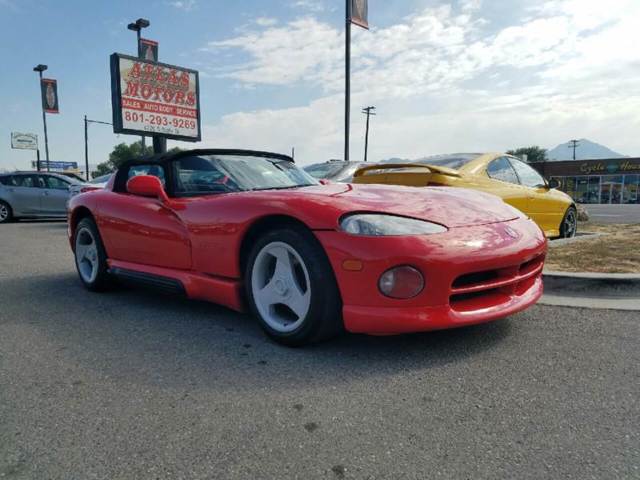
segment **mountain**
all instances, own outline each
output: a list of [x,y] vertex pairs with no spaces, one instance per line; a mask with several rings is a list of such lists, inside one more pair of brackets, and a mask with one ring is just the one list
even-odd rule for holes
[[[606,147],[586,139],[579,139],[579,145],[576,149],[576,159],[582,160],[585,159],[600,159],[625,158],[626,156],[613,151]],[[559,145],[546,153],[549,160],[573,160],[573,150],[570,142]]]

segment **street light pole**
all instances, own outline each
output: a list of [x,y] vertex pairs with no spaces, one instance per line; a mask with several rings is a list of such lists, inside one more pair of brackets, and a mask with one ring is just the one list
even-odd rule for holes
[[[133,22],[127,25],[128,29],[136,32],[136,36],[137,42],[136,46],[138,58],[142,58],[142,53],[140,47],[141,30],[150,26],[150,22],[146,19],[140,18]],[[142,153],[145,154],[146,146],[146,139],[144,135],[141,138]]]
[[88,148],[88,126],[87,115],[84,115],[84,130],[85,152],[85,176],[87,181],[89,181],[90,180],[89,175],[89,171]]
[[352,0],[346,0],[346,22],[345,67],[345,134],[344,157],[344,161],[349,162],[350,151],[349,147],[350,143],[350,74],[351,52],[351,8]]
[[94,123],[108,125],[112,125],[112,123],[88,119],[86,114],[84,116],[84,127],[85,149],[85,175],[88,182],[90,180],[89,175],[90,175],[89,170],[88,142],[88,123]]
[[368,140],[369,136],[370,116],[377,114],[373,111],[377,108],[374,106],[367,106],[369,107],[363,108],[362,113],[366,114],[367,117],[366,122],[365,144],[364,157],[364,162],[367,162],[368,156]]
[[[38,72],[40,82],[41,102],[42,114],[44,130],[45,144],[45,156],[47,164],[47,172],[51,171],[50,170],[49,157],[48,140],[47,125],[46,118],[46,114],[42,100],[42,72],[48,69],[48,65],[39,64],[32,70]],[[37,170],[40,171],[40,166],[38,161],[38,166]]]

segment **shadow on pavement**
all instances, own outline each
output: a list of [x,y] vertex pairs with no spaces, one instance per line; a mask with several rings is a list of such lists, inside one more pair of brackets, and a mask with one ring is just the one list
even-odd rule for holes
[[145,290],[122,288],[102,294],[87,292],[74,274],[44,275],[3,281],[4,306],[0,314],[0,324],[12,324],[16,328],[33,328],[49,338],[57,355],[52,361],[69,362],[102,377],[107,376],[118,380],[180,389],[251,390],[261,387],[286,391],[309,387],[344,385],[364,377],[384,377],[407,371],[422,371],[468,358],[495,347],[510,334],[512,327],[508,320],[454,330],[390,337],[375,337],[348,334],[323,344],[297,349],[282,347],[269,340],[252,318],[212,304],[171,297]]

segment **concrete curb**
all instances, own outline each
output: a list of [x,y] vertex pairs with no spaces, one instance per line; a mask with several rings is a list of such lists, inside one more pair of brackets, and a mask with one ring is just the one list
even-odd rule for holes
[[582,272],[578,273],[550,271],[543,271],[543,277],[545,293],[539,303],[543,304],[569,306],[585,308],[593,308],[623,310],[635,310],[640,311],[640,274],[610,274]]
[[550,240],[548,243],[549,248],[552,248],[574,243],[588,240],[592,240],[599,237],[609,235],[608,233],[592,232],[578,232],[577,236],[570,238],[561,238]]

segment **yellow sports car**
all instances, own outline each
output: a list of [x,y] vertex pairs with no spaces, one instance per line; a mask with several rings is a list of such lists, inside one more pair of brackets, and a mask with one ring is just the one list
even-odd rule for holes
[[354,173],[353,183],[386,184],[413,186],[446,186],[467,188],[484,191],[499,196],[507,203],[517,208],[530,217],[541,227],[547,237],[574,237],[577,231],[577,211],[573,199],[563,192],[556,190],[557,185],[553,180],[550,184],[535,170],[525,163],[514,157],[500,153],[489,153],[485,154],[454,154],[429,157],[410,163],[385,163],[362,167]]

